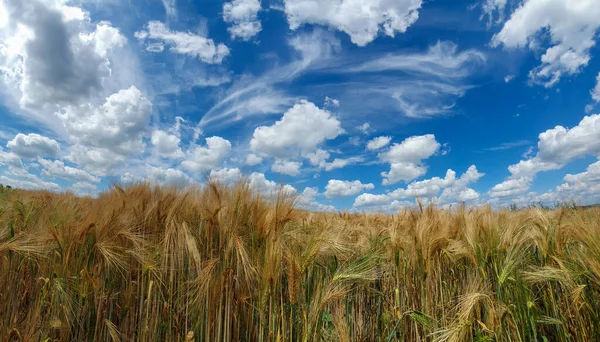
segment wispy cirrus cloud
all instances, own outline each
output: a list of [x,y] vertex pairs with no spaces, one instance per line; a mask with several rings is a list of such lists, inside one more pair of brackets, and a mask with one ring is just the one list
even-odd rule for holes
[[512,148],[525,146],[531,144],[531,141],[527,140],[517,140],[519,141],[509,142],[503,143],[497,146],[492,147],[484,149],[486,151],[495,151],[512,149]]

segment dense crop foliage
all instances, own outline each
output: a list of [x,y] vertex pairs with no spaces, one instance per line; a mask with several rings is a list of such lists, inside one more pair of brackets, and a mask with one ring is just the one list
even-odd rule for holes
[[201,188],[181,190],[138,185],[123,189],[116,187],[94,199],[59,194],[3,189],[0,195],[0,340],[37,341],[458,341],[592,341],[600,337],[600,209],[572,209],[545,210],[538,208],[516,211],[458,208],[451,211],[429,208],[402,211],[394,216],[343,213],[335,214],[309,213],[294,209],[294,199],[281,195],[266,201],[243,184],[232,187],[214,184]]

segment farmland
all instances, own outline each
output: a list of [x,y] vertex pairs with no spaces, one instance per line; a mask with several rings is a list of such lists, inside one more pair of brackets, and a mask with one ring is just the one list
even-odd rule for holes
[[443,341],[594,341],[600,334],[600,208],[525,209],[516,211],[460,207],[448,211],[429,206],[403,210],[392,216],[361,213],[316,213],[294,209],[294,197],[281,193],[265,200],[244,183],[229,185],[210,183],[203,187],[181,189],[140,184],[124,188],[115,186],[96,198],[78,198],[74,194],[4,189],[0,195],[0,341]]

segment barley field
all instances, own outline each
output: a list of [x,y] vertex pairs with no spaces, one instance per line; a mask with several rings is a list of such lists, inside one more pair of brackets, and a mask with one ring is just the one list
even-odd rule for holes
[[227,185],[210,183],[202,188],[179,189],[139,184],[124,188],[115,186],[95,199],[66,194],[3,189],[0,194],[0,341],[15,341],[587,341],[600,340],[600,210],[592,208],[527,209],[516,211],[458,207],[449,211],[424,206],[390,215],[339,213],[335,214],[315,213],[294,209],[294,198],[281,193],[268,200],[259,196],[247,184]]

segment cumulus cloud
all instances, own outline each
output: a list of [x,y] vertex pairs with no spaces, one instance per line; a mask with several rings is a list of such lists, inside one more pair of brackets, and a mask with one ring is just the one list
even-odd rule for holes
[[4,185],[8,185],[13,187],[18,188],[30,190],[46,190],[58,192],[61,191],[61,187],[57,183],[43,181],[37,177],[34,176],[27,180],[17,179],[5,176],[6,175],[0,175],[0,183]]
[[65,165],[63,161],[57,160],[52,161],[39,158],[38,162],[43,168],[40,174],[44,177],[52,179],[56,178],[56,177],[75,182],[100,183],[100,180],[98,177],[94,176],[83,170],[68,166]]
[[252,153],[251,153],[247,155],[245,161],[246,165],[253,166],[257,165],[263,162],[263,158]]
[[298,176],[300,173],[300,169],[303,163],[299,162],[291,161],[287,161],[276,159],[271,168],[271,171],[291,176]]
[[374,185],[371,183],[364,184],[358,180],[352,181],[345,181],[332,179],[328,181],[328,183],[325,188],[325,192],[324,195],[329,198],[342,197],[350,196],[355,195],[365,190],[370,190],[374,189]]
[[322,149],[316,149],[314,152],[306,153],[303,156],[308,159],[311,165],[316,166],[323,168],[326,166],[326,160],[330,157],[330,153]]
[[210,175],[210,179],[220,181],[226,183],[230,183],[228,184],[234,183],[242,179],[242,174],[239,168],[224,168],[217,170],[211,170]]
[[157,21],[149,21],[147,25],[147,31],[140,31],[136,32],[136,38],[143,40],[157,40],[163,43],[171,46],[170,50],[175,53],[187,55],[199,59],[205,63],[212,64],[221,64],[223,60],[230,52],[228,47],[222,43],[216,44],[213,40],[200,35],[189,32],[171,31],[164,23]]
[[98,189],[96,185],[86,182],[77,182],[70,186],[69,189],[79,196],[94,196],[98,193]]
[[411,183],[404,189],[398,189],[390,193],[390,196],[395,199],[414,198],[432,198],[438,195],[441,190],[444,189],[439,199],[444,203],[455,202],[460,202],[475,199],[479,197],[473,189],[467,188],[468,185],[479,180],[484,174],[479,172],[474,164],[468,168],[466,172],[457,179],[455,171],[448,169],[444,178],[435,177],[428,179]]
[[374,138],[367,143],[367,149],[372,151],[380,149],[386,146],[391,142],[392,138],[389,136],[382,136]]
[[254,172],[248,176],[248,180],[250,187],[251,187],[266,197],[270,197],[277,196],[280,192],[285,195],[291,196],[296,194],[297,192],[295,188],[289,185],[279,184],[273,181],[267,180],[263,173]]
[[67,106],[57,115],[62,121],[74,145],[71,148],[70,160],[88,170],[96,171],[102,174],[108,172],[117,165],[123,162],[126,157],[143,152],[145,147],[143,137],[150,119],[152,104],[134,85],[109,96],[101,107],[90,104],[75,106]]
[[[5,9],[8,13],[9,22],[0,30],[0,68],[5,86],[23,108],[33,109],[60,104],[73,104],[90,97],[102,89],[103,84],[112,71],[108,55],[111,50],[124,46],[127,41],[123,35],[108,22],[101,22],[95,25],[91,25],[88,14],[79,8],[65,5],[63,1],[31,1],[9,0],[4,2]],[[38,118],[51,122],[43,110]]]
[[356,198],[354,202],[353,207],[373,206],[380,206],[388,204],[393,200],[386,194],[381,194],[379,195],[366,193],[360,195]]
[[355,164],[363,161],[363,157],[350,157],[348,158],[336,158],[331,162],[325,162],[323,168],[327,171],[329,171],[340,168],[343,168],[349,165]]
[[514,177],[518,177],[525,176],[532,177],[539,172],[543,171],[559,169],[571,161],[589,155],[596,156],[600,156],[600,114],[584,116],[577,126],[569,129],[559,125],[540,134],[539,133],[538,149],[537,154],[533,157],[529,159],[523,160],[516,164],[509,166],[509,170]]
[[223,6],[223,20],[230,25],[228,29],[232,39],[239,38],[243,40],[248,40],[258,34],[262,28],[261,23],[258,19],[258,13],[261,8],[260,0],[234,0],[230,2],[226,2]]
[[39,157],[56,157],[60,151],[60,147],[57,141],[38,134],[32,133],[26,135],[19,132],[12,140],[7,143],[7,148],[8,148],[21,158],[32,159]]
[[0,166],[6,166],[14,168],[24,168],[24,166],[20,157],[13,152],[6,151],[5,152],[1,146],[0,147]]
[[339,121],[330,112],[319,108],[312,103],[307,101],[301,101],[288,110],[281,119],[271,126],[261,126],[255,129],[253,137],[250,142],[250,148],[256,153],[263,156],[268,156],[280,158],[291,158],[303,153],[311,153],[321,144],[326,140],[334,139],[343,132]]
[[392,145],[390,149],[384,152],[379,153],[380,160],[390,164],[390,171],[380,173],[384,178],[383,185],[389,185],[394,184],[400,181],[410,181],[425,174],[427,169],[422,163],[422,161],[432,156],[439,150],[441,146],[436,140],[434,135],[430,134],[421,136],[413,136],[406,139],[400,144],[396,143]]
[[315,24],[322,25],[345,32],[349,35],[352,42],[359,46],[364,46],[371,42],[381,33],[394,38],[396,33],[403,33],[418,20],[418,11],[422,4],[422,0],[398,0],[394,1],[378,0],[367,0],[361,1],[343,0],[334,2],[326,0],[284,0],[284,9],[291,29],[295,30],[304,24]]
[[590,155],[600,158],[600,114],[584,116],[577,126],[569,129],[559,125],[538,135],[537,154],[508,167],[511,176],[491,189],[489,193],[491,197],[513,197],[528,191],[537,173],[552,170],[560,169],[573,160]]
[[497,197],[513,197],[517,195],[522,194],[528,191],[531,184],[532,179],[528,177],[520,177],[518,178],[514,178],[508,179],[494,186],[489,192],[490,197],[494,198]]
[[564,178],[565,183],[556,187],[556,191],[545,194],[553,200],[573,201],[577,201],[582,204],[597,204],[600,199],[600,161],[596,161],[588,166],[585,171],[577,174],[567,174]]
[[456,178],[456,172],[450,169],[448,169],[444,178],[436,177],[420,181],[411,182],[406,188],[400,188],[386,194],[374,195],[376,194],[363,194],[355,198],[354,207],[369,206],[376,206],[389,205],[396,201],[403,199],[419,199],[440,204],[448,204],[458,202],[463,202],[472,201],[479,198],[479,193],[468,187],[469,184],[477,182],[484,174],[478,171],[475,165],[471,165],[459,178]]
[[319,195],[318,188],[314,187],[307,187],[297,196],[296,203],[297,207],[307,210],[323,212],[335,212],[336,210],[335,206],[322,204],[316,201],[315,197]]
[[196,181],[184,172],[178,169],[167,167],[148,165],[149,164],[143,166],[138,172],[134,173],[127,171],[120,177],[120,181],[125,184],[130,184],[142,181],[165,186],[175,186],[184,187],[196,184]]
[[504,24],[502,30],[493,37],[492,43],[497,46],[501,44],[508,48],[527,47],[535,50],[548,37],[552,45],[545,52],[541,57],[541,65],[531,70],[529,76],[532,81],[550,87],[556,84],[562,77],[579,73],[591,61],[590,50],[595,44],[596,33],[600,26],[600,21],[596,18],[600,17],[600,8],[596,0],[527,0],[519,7]]
[[375,131],[371,126],[369,123],[364,123],[364,124],[357,126],[356,129],[363,133],[365,135],[367,135]]
[[184,157],[184,154],[179,145],[180,145],[181,139],[177,135],[171,134],[162,130],[153,130],[151,137],[151,142],[154,146],[158,154],[162,157],[170,159],[178,159]]
[[218,168],[230,152],[231,150],[231,143],[227,140],[217,136],[206,138],[206,147],[197,146],[187,152],[187,159],[181,163],[183,168],[191,172],[201,173]]

